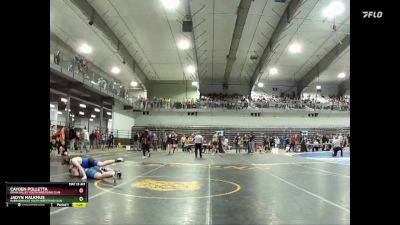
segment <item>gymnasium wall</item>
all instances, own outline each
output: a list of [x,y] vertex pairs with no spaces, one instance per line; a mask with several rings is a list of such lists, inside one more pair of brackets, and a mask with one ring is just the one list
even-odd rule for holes
[[135,125],[140,126],[164,126],[168,127],[181,126],[212,126],[227,127],[260,128],[325,128],[346,127],[350,127],[350,119],[348,111],[344,113],[340,112],[337,113],[319,112],[318,117],[308,117],[308,112],[303,111],[301,112],[262,112],[260,117],[254,117],[250,116],[250,112],[198,112],[196,116],[188,116],[187,112],[150,112],[150,115],[143,115],[137,112],[135,119]]
[[121,130],[130,131],[132,126],[136,125],[135,124],[135,121],[133,112],[130,110],[123,110],[123,105],[116,103],[115,104],[113,107],[112,120],[112,129],[115,130]]
[[152,84],[148,86],[147,93],[147,97],[151,100],[154,96],[159,97],[171,98],[172,101],[181,101],[185,98],[186,99],[195,99],[199,97],[197,87],[192,85],[192,81],[165,81],[161,82],[153,83]]
[[229,95],[237,94],[239,95],[243,95],[245,96],[250,95],[250,86],[247,84],[229,84],[228,89],[223,89],[223,88],[222,84],[213,84],[201,83],[200,87],[200,91],[201,95],[206,95],[216,93],[218,94],[221,93]]

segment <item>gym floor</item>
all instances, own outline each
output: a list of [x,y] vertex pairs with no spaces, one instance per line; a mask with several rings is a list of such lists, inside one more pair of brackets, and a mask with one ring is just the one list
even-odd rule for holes
[[[350,168],[348,164],[338,163],[305,157],[295,157],[282,151],[274,154],[270,153],[239,154],[227,153],[222,156],[203,154],[203,159],[195,159],[194,153],[177,152],[173,155],[168,155],[163,151],[152,152],[151,158],[141,159],[141,152],[121,150],[112,150],[107,152],[91,154],[92,157],[102,160],[124,157],[126,161],[109,166],[122,171],[122,178],[114,184],[113,179],[101,181],[88,180],[89,186],[89,201],[86,208],[50,208],[51,224],[57,225],[70,224],[234,224],[350,224]],[[66,165],[62,167],[58,157],[51,157],[51,181],[57,182],[66,181],[80,181],[80,179],[69,177]]]

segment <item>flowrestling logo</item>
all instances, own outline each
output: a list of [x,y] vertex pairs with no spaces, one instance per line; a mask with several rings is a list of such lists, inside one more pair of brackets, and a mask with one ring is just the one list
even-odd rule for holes
[[382,18],[383,14],[383,12],[381,11],[362,11],[363,14],[363,18]]

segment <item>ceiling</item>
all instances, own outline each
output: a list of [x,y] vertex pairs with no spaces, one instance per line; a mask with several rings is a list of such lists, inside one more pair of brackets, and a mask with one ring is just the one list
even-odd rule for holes
[[[92,114],[96,116],[96,118],[100,118],[100,112],[96,112],[95,109],[100,109],[100,107],[89,104],[85,101],[81,101],[77,99],[73,98],[71,98],[70,107],[70,114],[74,115],[75,117],[86,118],[90,118]],[[65,115],[67,110],[67,103],[61,101],[61,98],[67,98],[62,94],[60,94],[55,92],[51,92],[50,95],[50,104],[56,105],[53,103],[57,103],[58,109],[59,112]],[[103,112],[103,118],[106,119],[111,118],[111,111],[109,110],[104,109]],[[86,105],[86,108],[79,107],[81,103],[82,104]],[[80,115],[79,112],[83,112],[84,114],[85,115]]]
[[[193,47],[187,50],[181,50],[176,46],[180,39],[192,40],[190,33],[182,33],[182,21],[185,15],[185,4],[182,0],[175,10],[166,9],[159,0],[87,0],[90,4],[108,25],[127,49],[149,80],[199,80],[203,83],[222,83],[228,55],[235,26],[240,0],[189,0],[196,41],[198,67],[195,73],[189,73],[184,69],[189,65],[196,65],[196,55]],[[294,17],[280,36],[278,43],[274,48],[274,52],[264,65],[264,69],[256,81],[267,84],[277,82],[297,82],[346,36],[350,34],[350,0],[337,0],[344,4],[345,8],[344,12],[333,19],[325,19],[321,11],[333,0],[305,0],[297,10]],[[50,30],[73,48],[77,50],[81,43],[85,42],[93,47],[93,52],[85,56],[104,71],[109,72],[114,65],[122,69],[119,75],[114,75],[124,86],[139,78],[128,66],[123,64],[117,50],[103,34],[93,26],[88,25],[88,18],[69,0],[51,0],[50,17]],[[272,0],[255,0],[251,3],[230,77],[229,83],[248,84],[258,62],[283,13],[290,2],[283,3]],[[336,76],[341,72],[345,72],[348,79],[350,67],[350,46],[325,70],[320,72],[319,78],[315,79],[310,85],[319,82],[337,85],[343,81]],[[288,46],[295,42],[301,44],[303,50],[297,54],[293,54],[288,51]],[[275,75],[270,75],[269,70],[274,66],[279,72]],[[259,56],[254,61],[249,56]],[[336,25],[336,31],[332,28]]]

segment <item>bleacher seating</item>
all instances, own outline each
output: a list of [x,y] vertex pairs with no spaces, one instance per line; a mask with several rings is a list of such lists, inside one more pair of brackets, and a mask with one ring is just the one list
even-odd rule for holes
[[[308,131],[308,136],[313,136],[317,134],[324,135],[329,135],[341,133],[342,134],[349,134],[350,130],[350,127],[342,128],[294,128],[290,129],[280,128],[232,128],[210,127],[156,127],[148,126],[149,130],[156,133],[160,141],[160,135],[165,132],[168,134],[173,131],[178,134],[178,139],[180,140],[181,135],[184,134],[188,135],[198,131],[207,141],[211,140],[213,134],[217,131],[223,130],[225,136],[229,141],[229,145],[233,145],[233,141],[236,134],[239,133],[243,137],[244,133],[248,135],[253,132],[256,138],[256,143],[262,144],[263,135],[265,134],[268,136],[279,136],[289,137],[295,134],[299,135],[301,131]],[[143,126],[133,126],[132,129],[132,134],[143,131],[145,127]],[[133,137],[131,140],[131,145],[133,145]]]

